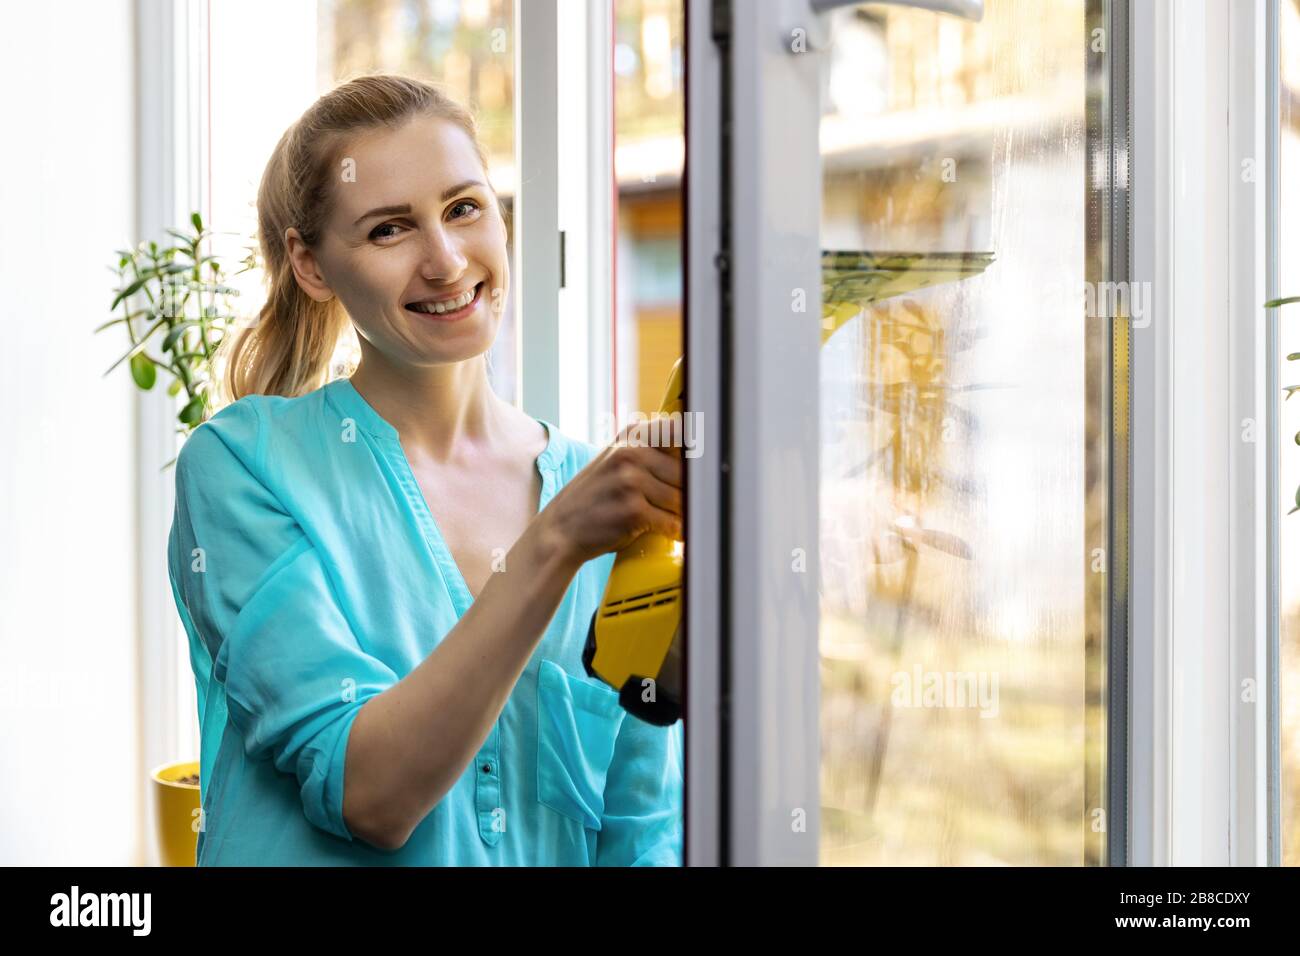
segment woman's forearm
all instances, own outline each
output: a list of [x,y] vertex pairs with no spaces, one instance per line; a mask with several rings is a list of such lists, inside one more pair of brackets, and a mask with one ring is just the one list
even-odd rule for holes
[[376,846],[392,850],[404,845],[411,832],[451,788],[486,739],[582,561],[544,521],[534,519],[507,554],[504,570],[494,573],[465,615],[421,664],[391,688],[365,702],[351,727],[345,761],[344,819],[353,834]]

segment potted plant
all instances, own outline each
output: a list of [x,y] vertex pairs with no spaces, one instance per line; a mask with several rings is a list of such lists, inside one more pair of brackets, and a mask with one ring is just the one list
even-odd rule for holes
[[[143,242],[131,250],[116,250],[117,264],[110,267],[120,279],[110,309],[122,313],[95,328],[95,333],[120,325],[126,330],[131,346],[104,374],[127,362],[135,385],[146,391],[154,389],[160,369],[172,377],[167,393],[176,397],[184,389],[187,399],[177,414],[180,426],[176,431],[185,435],[212,414],[213,361],[218,347],[237,319],[231,302],[240,292],[224,282],[225,271],[218,255],[202,252],[202,247],[215,233],[205,228],[199,212],[190,216],[191,231],[166,230],[177,242],[161,248],[155,241]],[[257,266],[254,248],[249,247],[237,275]]]
[[[191,231],[167,230],[175,244],[160,247],[156,242],[142,242],[133,249],[116,251],[116,265],[109,268],[119,276],[110,311],[122,313],[96,327],[95,334],[121,325],[129,339],[130,347],[104,374],[127,362],[133,381],[141,390],[151,391],[157,383],[159,369],[171,376],[167,394],[178,399],[183,389],[185,396],[177,415],[180,434],[187,435],[213,413],[214,358],[220,343],[237,319],[231,302],[239,292],[225,283],[224,267],[217,256],[202,249],[213,233],[205,228],[199,212],[190,216]],[[154,768],[150,774],[155,830],[160,860],[163,866],[193,866],[201,821],[198,761],[178,761]],[[249,246],[239,274],[257,266],[255,251]],[[175,463],[174,456],[163,468]]]

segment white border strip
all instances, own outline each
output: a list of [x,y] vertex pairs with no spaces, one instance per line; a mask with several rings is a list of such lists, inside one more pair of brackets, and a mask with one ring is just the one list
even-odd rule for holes
[[1226,48],[1216,41],[1227,37],[1227,11],[1220,0],[1184,0],[1174,7],[1173,168],[1171,325],[1164,330],[1172,334],[1172,460],[1170,496],[1173,504],[1173,611],[1171,632],[1172,706],[1171,772],[1172,863],[1176,865],[1227,865],[1230,788],[1227,762],[1231,718],[1228,694],[1231,560],[1229,495],[1230,443],[1236,440],[1229,390],[1228,290],[1226,282],[1227,242],[1226,67]]
[[720,328],[721,289],[715,259],[720,249],[720,68],[718,50],[711,39],[711,4],[706,0],[686,0],[686,149],[683,202],[685,209],[684,261],[686,409],[698,415],[704,424],[702,455],[686,459],[686,682],[685,863],[690,866],[716,866],[720,863],[719,842],[722,827],[719,772],[721,758],[719,653],[721,640],[718,597],[730,579],[730,569],[721,568],[720,545],[721,522],[719,452],[721,417],[720,394]]
[[[177,453],[176,403],[160,388],[137,395],[137,484],[136,511],[139,530],[137,564],[140,617],[138,628],[140,695],[138,715],[141,741],[141,780],[158,764],[187,758],[196,759],[197,714],[194,707],[188,648],[175,608],[167,571],[167,540],[173,513],[174,471],[159,469]],[[190,211],[199,207],[202,172],[202,62],[206,0],[137,0],[135,9],[137,144],[137,238],[165,240],[164,228],[185,225]],[[148,863],[156,862],[152,829],[143,827]]]
[[[558,168],[559,198],[556,223],[563,234],[563,280],[558,297],[560,427],[565,433],[601,445],[614,438],[610,425],[612,356],[610,339],[612,266],[611,259],[614,230],[611,195],[613,185],[611,11],[607,0],[558,0]],[[524,355],[525,372],[531,372],[531,356]]]
[[[1281,785],[1279,557],[1280,516],[1279,475],[1281,389],[1279,383],[1281,354],[1279,348],[1278,313],[1272,309],[1268,314],[1266,386],[1266,400],[1268,427],[1267,521],[1268,539],[1268,700],[1267,717],[1268,731],[1267,762],[1268,784],[1268,865],[1280,867],[1282,857],[1281,814]],[[1266,289],[1269,300],[1279,297],[1280,185],[1280,77],[1279,0],[1265,0],[1266,138],[1267,159],[1266,220],[1267,242],[1265,259]]]
[[[730,183],[732,255],[731,418],[721,424],[731,435],[730,581],[730,691],[729,863],[733,865],[811,865],[817,863],[820,832],[820,688],[818,575],[819,509],[820,242],[822,169],[818,148],[820,111],[807,106],[819,102],[821,56],[789,52],[790,12],[805,26],[811,14],[784,3],[731,0],[733,143]],[[806,312],[796,312],[792,305],[797,289],[806,296]],[[798,550],[808,557],[804,573],[792,570]]]
[[[612,10],[607,0],[586,0],[588,61],[586,206],[587,240],[584,263],[586,300],[588,427],[593,440],[601,440],[600,428],[612,411],[612,375],[615,367],[610,332],[615,312],[613,297],[613,240],[618,228],[614,218],[612,196],[614,187],[613,116]],[[566,256],[572,266],[576,256],[570,256],[566,246]]]
[[[1152,323],[1133,334],[1133,607],[1130,862],[1135,865],[1252,865],[1266,860],[1266,567],[1264,262],[1263,169],[1262,2],[1239,3],[1222,0],[1154,0],[1133,4],[1133,278],[1152,283]],[[1243,705],[1241,680],[1255,679],[1256,703]],[[1242,183],[1243,160],[1255,159],[1255,183]]]
[[1268,324],[1263,302],[1267,301],[1267,155],[1266,22],[1269,6],[1261,0],[1248,3],[1233,2],[1228,9],[1228,231],[1230,398],[1238,430],[1230,471],[1232,581],[1230,589],[1232,632],[1232,769],[1230,857],[1231,865],[1268,865],[1268,723],[1270,684],[1268,668],[1268,432],[1267,396]]
[[1132,475],[1131,589],[1129,861],[1130,865],[1167,865],[1171,860],[1170,806],[1170,635],[1172,615],[1172,450],[1170,418],[1173,406],[1171,373],[1173,200],[1172,119],[1173,60],[1170,0],[1133,3],[1130,53],[1132,79],[1131,229],[1132,280],[1152,283],[1151,326],[1135,330],[1132,339]]
[[558,211],[558,0],[515,0],[514,9],[515,77],[515,150],[517,175],[514,208],[512,298],[516,305],[517,329],[516,371],[520,407],[529,414],[560,424],[560,336],[558,298],[560,271]]

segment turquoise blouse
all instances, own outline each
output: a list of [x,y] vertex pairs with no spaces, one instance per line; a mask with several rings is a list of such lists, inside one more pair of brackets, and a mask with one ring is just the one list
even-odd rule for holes
[[[362,705],[416,668],[465,613],[473,599],[413,476],[396,432],[345,378],[298,398],[248,396],[223,409],[189,436],[176,462],[176,504],[168,551],[171,586],[188,639],[201,727],[201,823],[197,851],[198,865],[680,865],[682,852],[683,724],[659,729],[625,713],[612,689],[586,676],[580,653],[615,557],[609,553],[580,568],[475,760],[399,850],[383,851],[351,835],[341,815],[349,728]],[[539,510],[594,456],[597,447],[565,436],[540,418],[549,442],[535,463],[543,481]]]

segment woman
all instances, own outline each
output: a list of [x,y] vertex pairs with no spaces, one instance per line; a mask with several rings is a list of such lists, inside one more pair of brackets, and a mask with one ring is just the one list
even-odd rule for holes
[[[400,76],[372,75],[347,82],[320,99],[285,133],[268,162],[258,193],[259,235],[270,291],[257,323],[231,339],[224,382],[234,401],[194,431],[179,455],[168,569],[189,640],[202,728],[200,864],[676,865],[681,861],[682,727],[656,728],[624,713],[613,690],[585,676],[581,651],[616,552],[649,530],[681,538],[681,458],[675,449],[636,447],[623,436],[604,450],[572,439],[494,396],[484,368],[508,285],[506,228],[470,114],[430,85]],[[349,320],[358,333],[362,357],[352,377],[326,382],[331,355]]]

